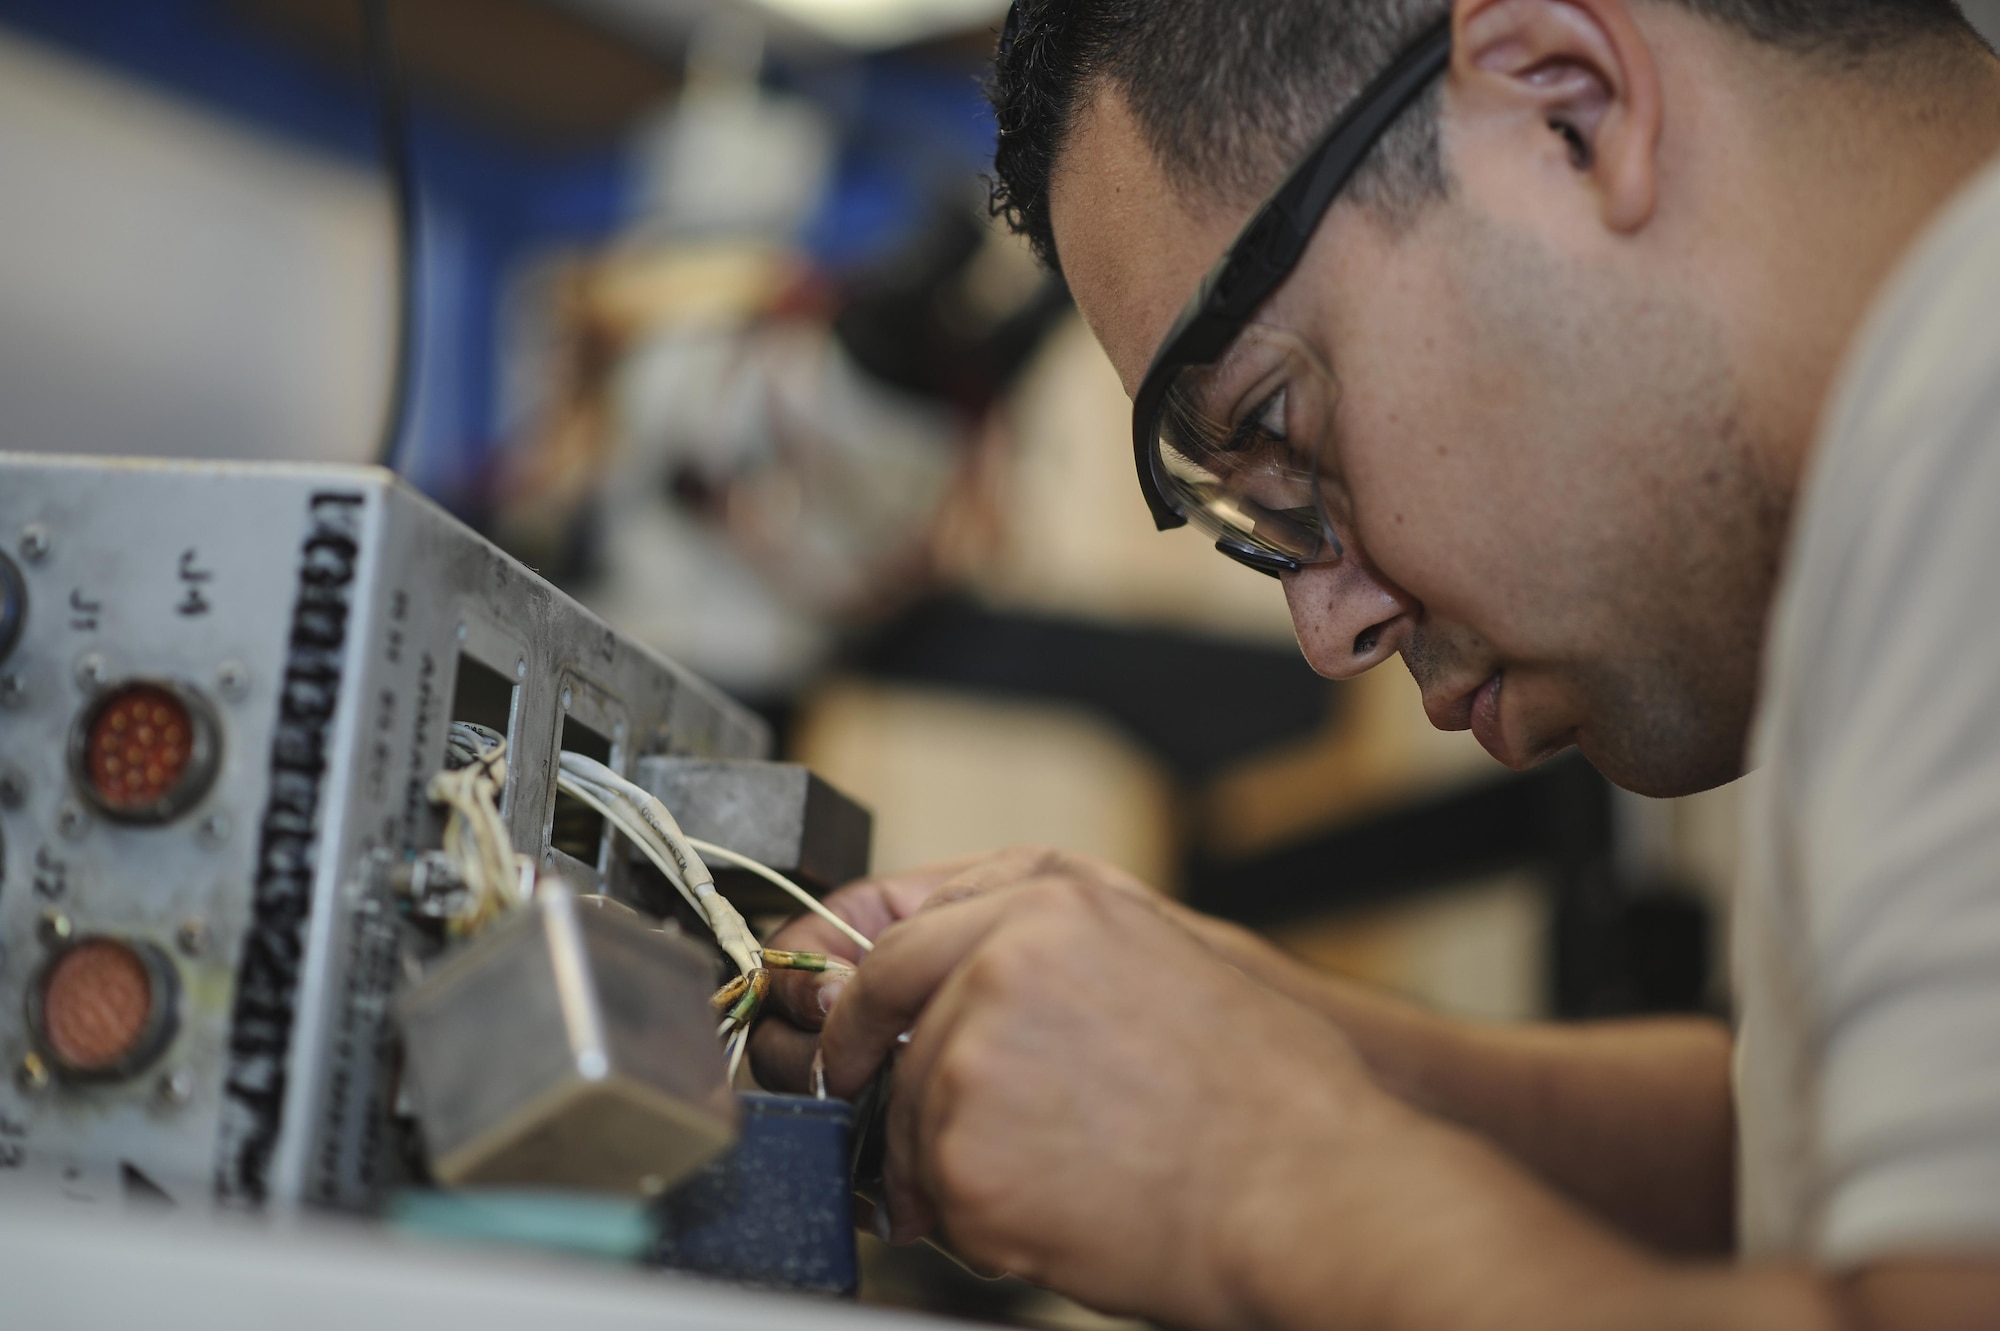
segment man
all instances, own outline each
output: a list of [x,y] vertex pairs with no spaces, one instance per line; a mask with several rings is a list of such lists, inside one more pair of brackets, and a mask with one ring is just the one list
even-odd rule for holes
[[1280,576],[1308,659],[1336,679],[1402,655],[1436,725],[1466,729],[1517,768],[1574,744],[1618,784],[1662,797],[1714,786],[1759,765],[1737,921],[1740,1036],[1692,1021],[1501,1031],[1418,1013],[1301,969],[1248,936],[1158,901],[1105,867],[1027,851],[849,888],[839,906],[880,942],[842,992],[792,987],[757,1048],[766,1078],[799,1084],[818,1032],[830,1089],[852,1095],[893,1051],[887,1223],[1108,1308],[1187,1327],[1940,1327],[2000,1325],[2000,627],[1986,584],[2000,553],[2000,179],[2000,64],[1942,0],[1021,0],[999,59],[1000,200],[1069,284],[1134,399],[1142,482],[1161,522],[1194,521],[1240,561]]

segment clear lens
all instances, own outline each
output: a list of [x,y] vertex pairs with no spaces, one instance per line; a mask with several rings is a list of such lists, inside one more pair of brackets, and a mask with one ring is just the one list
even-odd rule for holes
[[1325,518],[1322,473],[1337,393],[1331,374],[1297,337],[1271,327],[1250,325],[1217,362],[1181,369],[1168,389],[1157,424],[1153,471],[1160,488],[1191,522],[1225,543],[1304,564],[1325,563],[1340,557],[1340,547]]

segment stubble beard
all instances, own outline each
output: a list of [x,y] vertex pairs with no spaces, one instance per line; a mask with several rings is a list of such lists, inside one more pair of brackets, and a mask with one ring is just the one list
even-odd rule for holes
[[[1578,453],[1638,477],[1602,491],[1603,514],[1577,513],[1562,592],[1576,607],[1570,647],[1544,666],[1562,677],[1582,716],[1577,745],[1606,778],[1635,793],[1666,798],[1712,788],[1742,775],[1759,688],[1767,622],[1778,579],[1794,496],[1773,479],[1750,399],[1729,363],[1727,343],[1713,314],[1670,288],[1640,291],[1600,272],[1583,271],[1533,237],[1485,227],[1473,317],[1518,349],[1528,339],[1543,370],[1575,386],[1579,414],[1602,433]],[[1404,656],[1419,682],[1436,673],[1456,634],[1427,635],[1421,625]],[[1522,309],[1543,311],[1540,329],[1523,329]],[[1567,609],[1550,606],[1553,624]]]

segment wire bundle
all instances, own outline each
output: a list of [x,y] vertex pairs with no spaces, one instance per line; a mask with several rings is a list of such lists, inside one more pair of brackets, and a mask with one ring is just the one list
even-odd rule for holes
[[[763,950],[741,912],[718,891],[704,856],[737,866],[769,881],[867,952],[872,942],[789,878],[736,851],[685,835],[673,815],[655,795],[588,756],[564,750],[558,759],[557,788],[596,812],[639,848],[705,923],[740,975],[716,994],[711,1004],[722,1018],[717,1037],[725,1040],[731,1080],[739,1069],[751,1025],[770,989],[770,968],[835,974],[851,970],[847,963],[820,953]],[[447,921],[454,937],[473,935],[497,915],[523,902],[532,880],[532,861],[514,853],[497,804],[506,777],[506,741],[496,732],[469,722],[454,722],[447,738],[447,769],[431,779],[429,796],[450,810],[443,847],[465,880],[471,906]]]
[[631,840],[709,927],[721,949],[739,969],[743,993],[728,1008],[716,1034],[726,1042],[728,1077],[734,1080],[746,1047],[751,1024],[769,987],[769,976],[763,965],[761,947],[740,912],[716,890],[712,874],[663,803],[646,790],[585,755],[565,750],[559,757],[558,789],[597,811]]
[[467,890],[470,908],[447,918],[447,931],[456,938],[477,933],[495,916],[525,899],[523,885],[532,882],[532,871],[525,858],[514,853],[497,804],[506,778],[506,740],[494,732],[465,722],[453,725],[448,742],[448,767],[431,778],[428,793],[431,800],[449,809],[443,849],[458,868]]
[[855,944],[864,953],[873,949],[872,941],[794,882],[758,861],[722,846],[697,838],[689,837],[688,844],[705,858],[719,860],[757,875],[786,892],[810,912],[820,917]]
[[719,946],[745,976],[761,967],[761,948],[740,912],[715,889],[712,873],[689,843],[672,814],[654,795],[597,761],[579,753],[564,751],[559,758],[558,789],[597,811],[622,832],[655,865],[713,932]]

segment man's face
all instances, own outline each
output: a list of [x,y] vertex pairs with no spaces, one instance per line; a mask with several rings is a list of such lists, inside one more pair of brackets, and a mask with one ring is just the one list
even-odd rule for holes
[[[1751,412],[1732,374],[1726,323],[1677,261],[1595,227],[1589,215],[1506,162],[1489,167],[1456,147],[1445,120],[1452,195],[1396,226],[1350,203],[1336,205],[1294,277],[1259,317],[1303,337],[1331,366],[1340,388],[1329,467],[1347,559],[1285,578],[1291,612],[1305,655],[1322,674],[1346,678],[1399,651],[1421,688],[1434,725],[1471,730],[1501,762],[1524,768],[1574,743],[1616,783],[1647,794],[1679,794],[1728,781],[1740,771],[1787,502],[1760,470]],[[1193,200],[1164,176],[1120,97],[1099,95],[1065,144],[1051,196],[1058,249],[1079,307],[1132,393],[1179,309],[1248,215],[1249,206]]]

